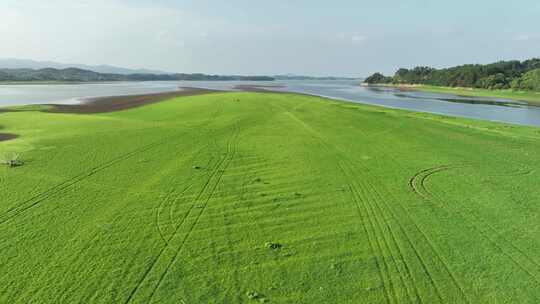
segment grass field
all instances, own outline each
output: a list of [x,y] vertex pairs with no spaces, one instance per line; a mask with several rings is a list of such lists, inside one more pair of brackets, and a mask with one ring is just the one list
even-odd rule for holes
[[402,111],[291,94],[217,93],[175,99],[125,111],[88,115],[33,112],[0,113],[1,132],[21,135],[13,140],[0,142],[0,154],[19,152],[26,165],[16,168],[0,167],[0,303],[475,303],[540,303],[540,196],[539,185],[540,129]]
[[420,91],[439,93],[447,93],[459,95],[463,96],[480,97],[491,97],[514,100],[523,101],[528,103],[532,105],[540,105],[540,93],[538,92],[525,91],[503,90],[494,90],[471,88],[456,88],[448,87],[432,86],[422,85],[416,86],[411,86],[412,89]]

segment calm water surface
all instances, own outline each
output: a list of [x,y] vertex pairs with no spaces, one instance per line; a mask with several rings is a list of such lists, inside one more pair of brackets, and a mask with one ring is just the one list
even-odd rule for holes
[[208,82],[204,81],[198,82],[186,81],[182,82],[129,82],[43,85],[0,85],[0,106],[52,103],[78,103],[85,98],[106,96],[156,93],[177,90],[181,87],[195,87],[226,90],[233,90],[236,85],[278,85],[283,86],[274,90],[305,93],[362,103],[404,109],[448,115],[536,126],[540,126],[540,107],[528,106],[523,103],[509,100],[490,98],[475,98],[446,94],[402,91],[391,88],[373,88],[358,86],[359,81],[287,81],[265,82]]

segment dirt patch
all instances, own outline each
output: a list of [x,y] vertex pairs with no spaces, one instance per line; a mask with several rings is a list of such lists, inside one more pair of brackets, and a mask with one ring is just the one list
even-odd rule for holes
[[[110,96],[84,99],[82,103],[78,104],[65,105],[61,104],[43,104],[51,108],[38,110],[43,112],[56,113],[93,114],[114,112],[138,107],[159,102],[176,97],[201,95],[214,93],[233,92],[227,91],[190,87],[179,87],[183,90],[178,91],[150,94]],[[287,86],[279,85],[264,85],[238,85],[233,88],[244,92],[265,93],[292,94],[300,95],[313,96],[314,95],[276,90]],[[19,112],[25,110],[18,110],[6,108],[0,108],[0,113],[5,112]]]
[[17,138],[18,136],[18,135],[7,133],[0,133],[0,142],[3,141],[11,140]]
[[280,91],[274,89],[286,88],[286,86],[280,85],[253,85],[249,84],[251,85],[238,85],[234,87],[234,89],[243,91],[248,92],[269,93],[287,93],[289,92]]
[[291,94],[304,96],[315,97],[320,97],[325,98],[323,97],[318,95],[306,93],[289,91],[281,90],[277,90],[281,88],[285,88],[288,86],[280,85],[238,85],[234,87],[235,90],[239,90],[244,92],[261,93],[284,94]]
[[221,92],[217,90],[204,89],[200,88],[188,88],[186,87],[179,91],[151,94],[114,96],[86,99],[83,103],[79,104],[70,105],[50,104],[51,108],[44,112],[61,113],[91,114],[100,113],[105,113],[125,110],[159,102],[176,97],[187,96],[191,96]]

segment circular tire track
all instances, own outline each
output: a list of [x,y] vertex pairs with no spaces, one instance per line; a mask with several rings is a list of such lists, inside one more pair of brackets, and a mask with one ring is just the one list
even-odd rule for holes
[[[469,223],[470,227],[475,230],[485,239],[495,247],[514,263],[514,264],[528,275],[540,285],[540,281],[538,277],[532,273],[529,269],[540,269],[540,264],[535,261],[522,250],[502,235],[499,230],[483,220],[468,208],[463,206],[469,215],[473,217],[472,220],[463,214],[465,213],[459,210],[455,210],[455,214],[460,215],[462,219]],[[429,190],[426,185],[426,181],[434,175],[445,171],[467,167],[472,165],[445,165],[418,171],[409,181],[409,185],[413,191],[424,199],[444,207],[452,206],[436,195]],[[475,222],[481,223],[511,248],[508,249],[515,251],[527,261],[534,267],[526,266],[521,263],[506,249],[498,242],[479,227]],[[514,176],[512,175],[504,175],[507,176]]]

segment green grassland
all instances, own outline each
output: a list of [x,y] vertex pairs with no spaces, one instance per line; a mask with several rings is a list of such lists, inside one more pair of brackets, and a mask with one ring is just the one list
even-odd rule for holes
[[494,90],[471,88],[458,88],[422,85],[415,85],[410,87],[414,90],[429,92],[440,93],[447,93],[459,95],[463,96],[480,97],[491,97],[514,100],[523,101],[528,103],[532,105],[540,105],[540,93],[538,92],[529,91],[501,90]]
[[174,99],[127,111],[93,115],[57,114],[33,111],[0,113],[1,132],[20,134],[17,139],[0,143],[0,154],[19,152],[26,165],[16,168],[0,167],[0,303],[471,303],[540,303],[540,196],[539,185],[540,129],[388,109],[293,94],[219,93]]

